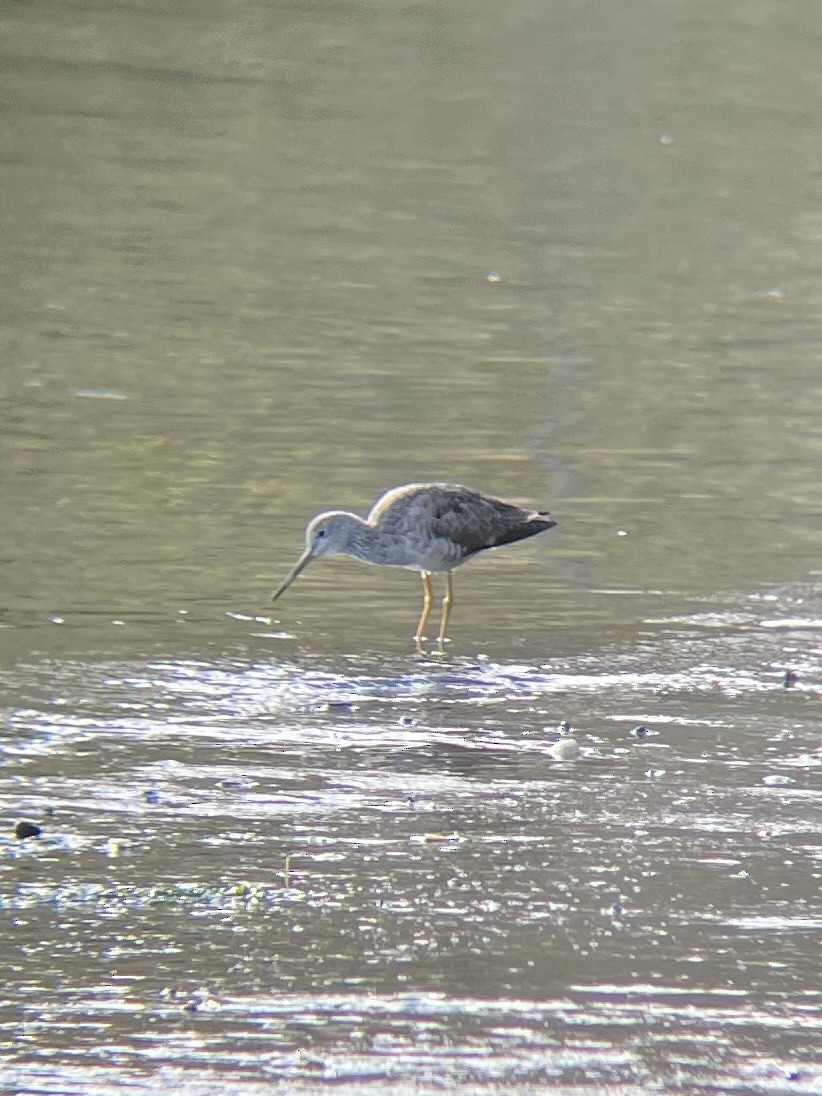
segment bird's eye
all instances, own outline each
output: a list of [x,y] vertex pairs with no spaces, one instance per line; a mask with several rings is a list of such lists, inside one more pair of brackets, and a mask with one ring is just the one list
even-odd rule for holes
[[318,530],[316,534],[316,538],[318,539],[325,536],[326,534],[326,530],[322,529]]

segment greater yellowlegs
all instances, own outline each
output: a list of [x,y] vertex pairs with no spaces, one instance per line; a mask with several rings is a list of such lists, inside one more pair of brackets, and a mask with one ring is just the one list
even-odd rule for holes
[[424,591],[423,609],[414,639],[420,651],[433,602],[432,573],[444,573],[446,582],[439,633],[439,646],[442,651],[453,602],[452,571],[477,553],[519,541],[550,529],[556,525],[549,513],[528,510],[460,485],[435,483],[406,485],[390,490],[377,500],[366,519],[346,511],[330,511],[319,514],[308,523],[305,534],[305,551],[272,598],[278,599],[313,559],[328,555],[347,555],[377,566],[396,566],[420,572]]

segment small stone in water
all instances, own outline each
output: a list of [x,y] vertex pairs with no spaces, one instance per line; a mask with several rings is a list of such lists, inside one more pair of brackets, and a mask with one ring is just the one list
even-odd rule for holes
[[580,746],[578,740],[571,738],[563,738],[549,747],[548,753],[557,760],[566,761],[576,760],[580,754]]
[[633,737],[640,739],[650,736],[656,733],[646,726],[640,725],[632,729],[631,733]]
[[14,834],[16,838],[22,840],[27,838],[40,836],[42,832],[41,828],[35,824],[27,821],[20,821],[15,825]]

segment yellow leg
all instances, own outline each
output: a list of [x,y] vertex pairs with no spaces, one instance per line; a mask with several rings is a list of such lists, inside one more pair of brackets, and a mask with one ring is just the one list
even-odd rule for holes
[[433,588],[430,573],[422,571],[421,575],[424,591],[424,601],[422,613],[419,621],[415,638],[418,650],[422,641],[425,637],[425,629],[430,615],[433,602]]
[[442,603],[442,611],[440,628],[438,640],[440,651],[444,650],[444,646],[448,624],[453,604],[453,587],[452,576],[450,572],[446,572],[446,588]]

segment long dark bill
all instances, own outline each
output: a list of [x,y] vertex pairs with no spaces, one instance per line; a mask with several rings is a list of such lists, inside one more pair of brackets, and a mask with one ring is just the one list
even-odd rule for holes
[[272,596],[272,601],[276,601],[287,589],[307,566],[313,558],[310,552],[307,551],[299,560],[280,586]]

